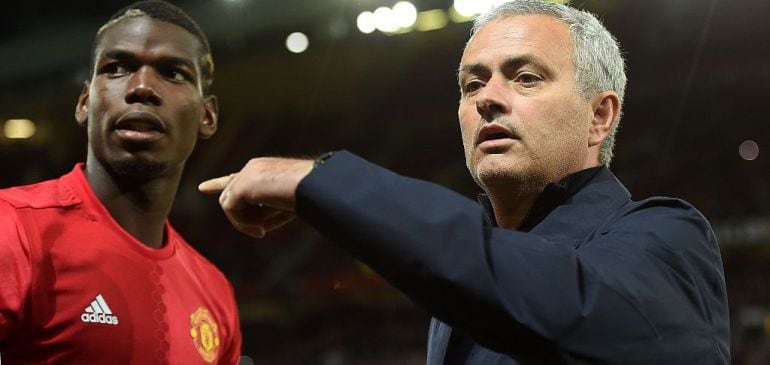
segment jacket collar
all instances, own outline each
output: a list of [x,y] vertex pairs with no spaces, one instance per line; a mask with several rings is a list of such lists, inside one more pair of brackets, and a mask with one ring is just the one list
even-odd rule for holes
[[[588,218],[601,215],[605,216],[630,198],[630,194],[609,169],[603,166],[598,166],[579,171],[569,175],[562,180],[547,185],[525,218],[520,230],[527,232],[534,230],[541,231],[539,226],[546,221],[557,221],[558,227],[568,223],[572,227],[580,225],[581,220],[595,225],[596,221]],[[486,194],[479,194],[478,199],[486,213],[487,222],[493,226],[497,226],[492,207],[491,202]],[[553,212],[558,209],[570,214],[560,214],[551,218]]]

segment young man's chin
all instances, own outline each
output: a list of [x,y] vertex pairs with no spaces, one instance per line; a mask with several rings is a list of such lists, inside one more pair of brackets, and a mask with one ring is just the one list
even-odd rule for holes
[[168,164],[163,162],[150,160],[136,157],[134,158],[116,161],[113,161],[109,164],[111,172],[115,175],[131,179],[146,180],[161,176],[168,170]]

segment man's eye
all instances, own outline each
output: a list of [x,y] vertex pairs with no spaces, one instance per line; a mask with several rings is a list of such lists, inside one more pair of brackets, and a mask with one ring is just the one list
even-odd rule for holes
[[190,78],[186,73],[180,70],[176,69],[169,69],[164,71],[164,77],[165,77],[171,80],[176,81],[182,82],[183,81],[189,80]]
[[126,67],[123,66],[117,63],[112,63],[107,65],[102,68],[102,73],[106,74],[109,77],[118,77],[126,75],[129,73]]
[[526,87],[532,87],[536,86],[539,82],[543,81],[541,77],[533,73],[523,72],[516,77],[516,81]]
[[480,89],[483,85],[483,83],[479,80],[470,80],[464,84],[463,91],[466,93],[472,93]]

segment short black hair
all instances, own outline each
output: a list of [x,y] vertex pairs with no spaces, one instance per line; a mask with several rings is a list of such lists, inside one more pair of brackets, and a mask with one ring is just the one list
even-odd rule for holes
[[180,8],[172,4],[162,0],[142,0],[127,6],[119,10],[111,16],[97,32],[92,47],[91,65],[93,70],[95,66],[96,58],[96,52],[105,30],[124,19],[139,16],[146,16],[152,19],[169,23],[182,27],[196,37],[200,42],[202,47],[200,60],[201,72],[201,83],[204,94],[209,94],[213,81],[214,65],[210,47],[207,37],[195,21]]

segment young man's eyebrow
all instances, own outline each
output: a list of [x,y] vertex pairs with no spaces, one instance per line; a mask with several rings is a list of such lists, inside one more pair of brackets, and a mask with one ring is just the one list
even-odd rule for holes
[[119,60],[123,60],[132,58],[134,55],[132,52],[120,49],[113,49],[105,52],[100,55],[99,59],[109,58]]
[[[172,65],[183,66],[188,68],[192,70],[196,70],[195,64],[190,60],[186,58],[182,57],[172,56],[160,56],[154,63],[162,64],[167,65]],[[136,57],[134,53],[126,50],[120,49],[113,49],[107,51],[103,53],[100,59],[107,58],[118,60],[130,60]]]
[[156,63],[161,65],[172,66],[180,66],[188,69],[192,71],[192,72],[196,72],[196,66],[191,60],[184,58],[172,56],[166,56],[160,58]]

